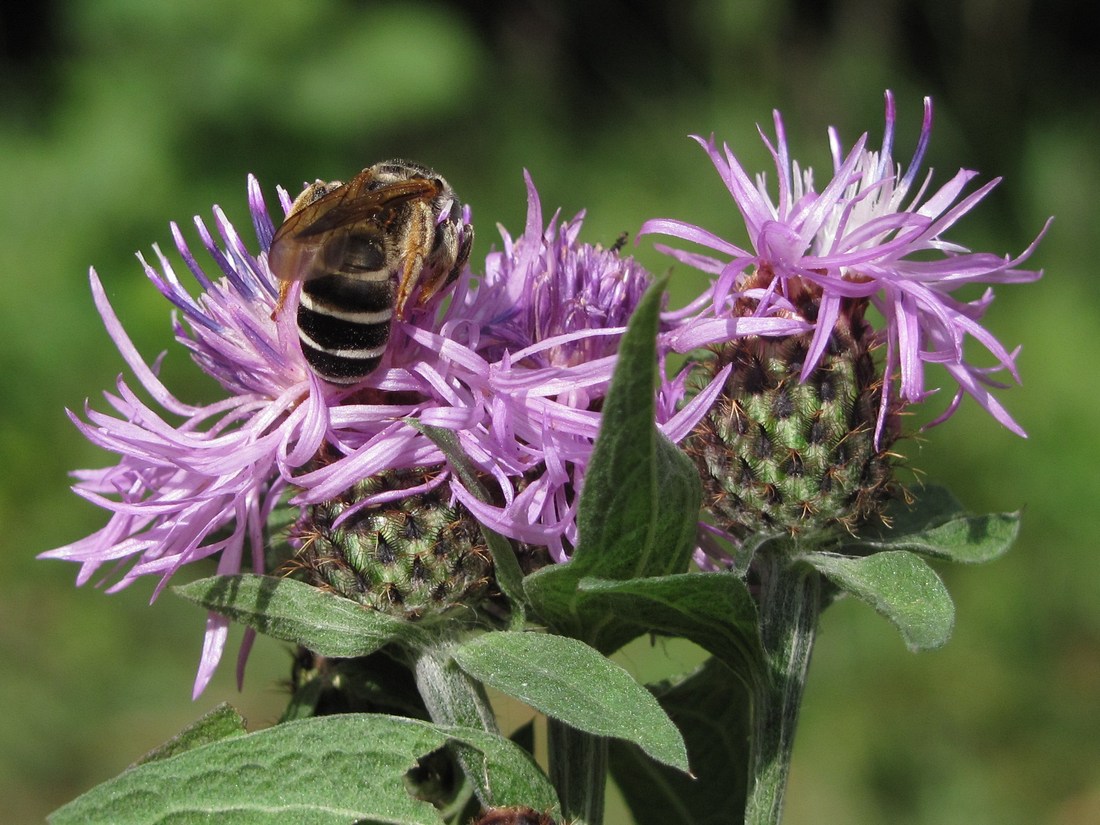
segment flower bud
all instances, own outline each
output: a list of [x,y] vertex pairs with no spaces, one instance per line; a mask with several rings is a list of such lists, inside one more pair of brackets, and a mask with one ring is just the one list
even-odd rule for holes
[[[456,608],[475,607],[495,594],[492,560],[476,522],[461,504],[449,505],[446,486],[422,489],[434,471],[421,468],[387,471],[357,484],[342,497],[309,507],[291,535],[301,547],[297,560],[313,583],[372,608],[404,618],[417,619],[444,615]],[[341,516],[367,499],[413,487],[421,488],[406,496],[359,508],[341,521]]]
[[740,540],[757,533],[798,535],[840,528],[851,532],[867,520],[879,515],[894,489],[892,444],[897,434],[897,414],[890,412],[876,445],[875,431],[883,382],[872,354],[874,332],[863,318],[866,301],[845,301],[826,350],[811,375],[801,380],[812,333],[773,338],[754,336],[725,342],[698,361],[690,380],[697,392],[727,365],[733,365],[719,398],[685,442],[685,448],[700,468],[707,496],[706,505],[721,527]]

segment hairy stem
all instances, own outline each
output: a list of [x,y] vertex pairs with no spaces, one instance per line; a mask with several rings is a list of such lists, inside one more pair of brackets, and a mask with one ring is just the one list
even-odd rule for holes
[[608,744],[606,738],[585,733],[549,717],[548,722],[548,742],[550,777],[559,796],[565,821],[578,825],[601,825],[603,820],[605,790],[608,766]]
[[760,606],[762,639],[768,659],[768,678],[760,681],[754,693],[749,783],[745,825],[777,825],[780,821],[784,794],[789,771],[795,732],[821,604],[821,580],[818,573],[803,565],[792,564],[780,554],[759,558],[761,577]]
[[[496,718],[482,684],[462,671],[454,661],[450,652],[452,646],[444,642],[418,649],[412,664],[416,683],[433,723],[444,725],[453,725],[479,729],[499,735]],[[452,748],[467,777],[475,787],[479,800],[488,808],[494,804],[485,775],[484,756],[479,752],[466,746],[453,743]]]

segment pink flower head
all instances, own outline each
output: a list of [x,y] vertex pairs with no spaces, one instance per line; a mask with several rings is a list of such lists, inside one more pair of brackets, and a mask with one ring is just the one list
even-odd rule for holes
[[[601,420],[595,404],[606,394],[615,364],[619,338],[651,278],[633,259],[620,257],[617,250],[578,243],[584,213],[558,225],[557,212],[545,227],[537,192],[528,175],[528,214],[524,234],[514,239],[502,229],[503,249],[488,254],[482,279],[460,282],[441,327],[450,337],[461,338],[492,361],[486,410],[493,425],[479,451],[491,455],[507,476],[499,479],[507,501],[502,508],[482,503],[456,484],[451,489],[482,523],[518,541],[548,547],[554,561],[564,561],[577,540],[576,515],[585,472]],[[667,432],[688,431],[684,416],[667,416]]]
[[[611,381],[619,335],[649,279],[643,269],[615,252],[576,243],[582,219],[543,229],[538,195],[528,177],[528,219],[525,234],[489,256],[482,278],[463,272],[448,303],[441,296],[393,325],[387,351],[378,368],[355,387],[336,387],[314,376],[301,352],[293,311],[300,287],[292,287],[286,309],[275,314],[278,288],[266,261],[275,228],[255,179],[248,178],[249,204],[259,250],[251,253],[218,207],[214,211],[217,240],[200,218],[195,220],[201,242],[221,272],[212,278],[203,271],[177,226],[171,225],[177,251],[200,287],[196,298],[183,286],[169,258],[154,246],[155,266],[138,255],[152,284],[174,305],[174,336],[227,394],[212,405],[194,406],[175,397],[156,376],[159,360],[150,365],[137,351],[114,312],[94,270],[90,280],[97,309],[147,401],[122,376],[105,398],[112,411],[69,415],[87,439],[120,457],[114,467],[75,472],[74,492],[109,511],[108,525],[89,536],[41,555],[80,563],[80,585],[109,563],[112,592],[147,574],[159,577],[154,599],[178,568],[215,555],[218,573],[265,572],[263,527],[280,499],[303,507],[336,497],[359,481],[386,470],[443,465],[445,470],[426,484],[444,484],[486,524],[512,538],[549,547],[554,559],[563,560],[576,538],[575,516],[580,484],[600,421],[592,403],[602,397]],[[446,468],[446,457],[415,423],[452,429],[475,467],[497,480],[502,505],[482,504]],[[203,691],[223,653],[228,620],[210,613],[194,694]],[[252,637],[247,635],[238,664],[239,679]],[[288,194],[279,190],[283,212],[291,208]],[[670,424],[687,432],[681,416]],[[382,502],[364,499],[358,508]]]
[[[905,170],[892,159],[895,107],[892,95],[886,92],[886,129],[880,151],[867,150],[865,133],[845,156],[835,129],[829,129],[834,175],[818,193],[811,171],[791,159],[781,116],[774,112],[775,146],[760,132],[775,161],[777,181],[774,200],[763,174],[752,181],[728,146],[695,138],[704,148],[732,196],[750,239],[747,249],[695,225],[668,219],[649,220],[638,234],[662,234],[695,243],[719,253],[722,257],[659,247],[674,257],[716,277],[706,295],[670,318],[680,326],[668,345],[680,352],[747,333],[746,318],[735,313],[737,298],[751,299],[757,321],[780,317],[801,319],[815,331],[802,374],[804,380],[813,373],[829,341],[843,298],[868,299],[881,313],[885,322],[879,334],[886,347],[884,371],[890,379],[882,395],[877,438],[887,411],[894,381],[902,402],[918,402],[930,394],[924,364],[941,363],[957,384],[955,398],[936,424],[951,415],[965,393],[972,396],[1003,425],[1023,437],[1024,432],[989,390],[1001,386],[990,374],[1004,369],[1018,382],[1015,360],[1018,350],[1008,351],[980,322],[994,297],[990,288],[977,300],[963,301],[952,294],[966,285],[1031,282],[1043,273],[1017,268],[1032,252],[1045,231],[1016,259],[968,250],[943,236],[999,183],[997,178],[966,195],[963,190],[978,173],[963,169],[939,189],[931,191],[931,172],[920,182],[916,177],[930,138],[933,106],[926,97],[924,121],[914,156]],[[789,300],[794,282],[819,286],[820,299],[811,318]],[[974,366],[963,353],[967,335],[977,340],[996,360],[993,368]]]

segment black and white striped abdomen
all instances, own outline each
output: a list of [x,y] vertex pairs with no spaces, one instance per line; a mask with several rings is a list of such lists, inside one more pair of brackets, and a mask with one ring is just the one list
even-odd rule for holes
[[376,367],[385,351],[390,331],[396,289],[387,269],[354,273],[338,272],[303,283],[297,315],[297,326],[304,356],[315,372],[327,381],[338,384],[352,384],[358,382]]
[[349,183],[315,181],[293,203],[285,221],[274,234],[267,258],[272,273],[281,282],[276,314],[283,305],[292,283],[301,282],[296,319],[302,351],[310,370],[329,383],[355,385],[376,369],[386,352],[394,316],[406,318],[406,311],[423,307],[458,277],[468,258],[474,229],[463,221],[465,212],[448,184],[427,167],[395,159],[366,168]]

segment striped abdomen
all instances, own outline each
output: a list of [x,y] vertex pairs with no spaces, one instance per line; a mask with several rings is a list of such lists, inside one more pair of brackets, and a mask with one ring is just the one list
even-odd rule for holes
[[383,253],[374,239],[362,235],[348,238],[341,265],[331,274],[304,282],[297,314],[297,326],[304,356],[313,370],[327,381],[338,384],[354,384],[375,369],[384,353],[389,336],[395,298],[395,287]]

